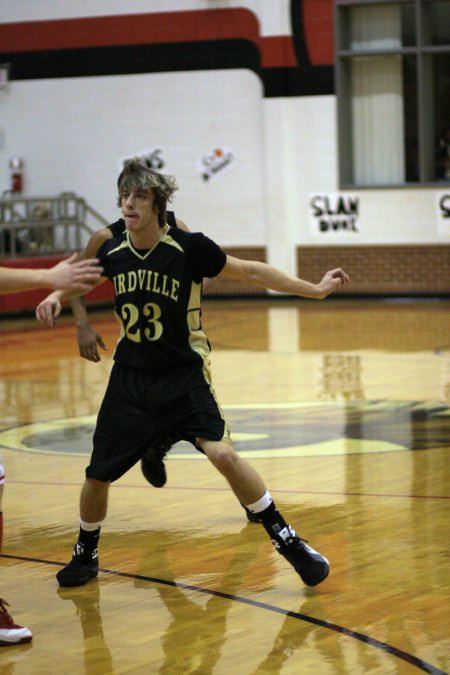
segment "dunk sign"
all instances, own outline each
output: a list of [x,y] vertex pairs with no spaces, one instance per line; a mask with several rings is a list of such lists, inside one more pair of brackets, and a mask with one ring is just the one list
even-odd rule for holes
[[310,222],[312,234],[340,234],[344,233],[359,234],[359,218],[360,214],[359,201],[359,197],[355,195],[336,193],[330,193],[326,194],[315,194],[310,197]]
[[436,197],[437,201],[436,200],[437,209],[436,207],[437,215],[437,229],[439,234],[445,236],[450,234],[450,191],[437,193]]

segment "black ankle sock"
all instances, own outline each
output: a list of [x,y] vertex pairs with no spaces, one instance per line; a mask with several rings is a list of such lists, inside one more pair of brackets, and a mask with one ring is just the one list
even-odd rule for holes
[[262,524],[271,538],[278,539],[278,533],[287,527],[287,523],[277,509],[273,500],[270,505],[265,509],[257,514],[262,519]]
[[84,530],[80,527],[78,543],[83,545],[84,552],[92,552],[98,547],[98,543],[100,535],[100,527],[96,530],[92,531],[88,531]]

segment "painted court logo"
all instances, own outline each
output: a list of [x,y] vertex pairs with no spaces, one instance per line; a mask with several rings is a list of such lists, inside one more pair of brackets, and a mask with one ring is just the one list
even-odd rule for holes
[[[395,452],[407,450],[420,451],[444,447],[450,434],[450,410],[447,404],[438,402],[382,401],[384,400],[353,402],[318,402],[229,405],[223,406],[236,448],[241,456],[249,458],[290,457],[311,457],[340,455]],[[50,454],[89,455],[92,448],[92,436],[96,420],[95,416],[77,417],[51,420],[15,427],[0,431],[0,446],[7,449]],[[199,459],[203,456],[186,442],[179,442],[171,451],[171,457]]]

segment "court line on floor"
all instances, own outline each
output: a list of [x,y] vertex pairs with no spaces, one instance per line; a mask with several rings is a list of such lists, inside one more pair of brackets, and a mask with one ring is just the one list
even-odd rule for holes
[[[346,492],[338,491],[301,490],[283,489],[272,489],[270,493],[277,494],[281,494],[331,496],[343,496],[391,498],[421,499],[438,500],[450,500],[450,495],[424,495],[393,493]],[[82,482],[39,481],[8,479],[8,485],[35,485],[65,487],[77,487],[81,489]],[[216,492],[230,492],[230,487],[203,487],[187,485],[185,486],[169,486],[167,485],[163,487],[165,491],[176,490],[187,490],[193,492],[197,491]],[[148,484],[112,484],[111,489],[149,489]]]
[[[318,626],[357,640],[404,661],[431,675],[447,675],[444,671],[415,656],[393,646],[364,634],[334,623],[289,610],[270,604],[236,595],[179,582],[103,568],[99,568],[99,572],[129,579],[164,585],[217,597],[248,605]],[[3,558],[63,567],[66,563],[22,556],[17,556],[6,554],[0,554]]]

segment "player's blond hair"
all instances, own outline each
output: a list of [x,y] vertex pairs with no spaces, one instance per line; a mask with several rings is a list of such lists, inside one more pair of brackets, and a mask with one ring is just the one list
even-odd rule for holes
[[131,191],[146,192],[151,188],[154,193],[154,206],[158,213],[158,220],[161,228],[166,224],[166,210],[167,202],[172,200],[172,196],[178,188],[175,177],[157,172],[147,165],[144,159],[136,157],[126,162],[117,182],[118,190],[118,206],[121,206],[123,194]]

